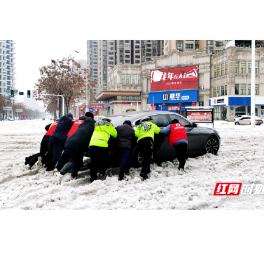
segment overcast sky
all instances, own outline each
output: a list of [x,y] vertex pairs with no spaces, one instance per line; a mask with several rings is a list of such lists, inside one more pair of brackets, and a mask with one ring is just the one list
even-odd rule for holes
[[[18,38],[19,39],[14,39],[16,43],[16,82],[16,86],[19,91],[23,91],[26,97],[27,90],[33,90],[36,82],[40,76],[39,69],[42,66],[50,64],[52,59],[61,59],[64,57],[72,56],[77,60],[82,59],[86,59],[86,57],[73,51],[76,50],[85,55],[86,55],[86,40],[82,39],[78,40],[69,38],[65,39],[63,38],[54,40],[48,38],[40,39],[42,38],[31,39],[28,41],[24,39]],[[35,101],[35,99],[30,100],[26,100],[26,103],[31,105],[33,108],[37,105],[29,101]],[[23,96],[19,96],[18,100],[23,100]]]

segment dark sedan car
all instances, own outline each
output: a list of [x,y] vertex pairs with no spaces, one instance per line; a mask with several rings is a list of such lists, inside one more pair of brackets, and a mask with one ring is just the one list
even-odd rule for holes
[[[184,117],[178,114],[172,112],[164,111],[138,111],[136,112],[129,112],[124,114],[111,116],[109,117],[112,121],[113,126],[115,127],[119,125],[122,125],[125,120],[130,120],[134,128],[139,124],[141,119],[148,116],[152,117],[151,123],[152,122],[162,129],[169,125],[171,121],[176,118],[181,123],[185,126],[186,131],[188,140],[187,156],[195,156],[202,155],[208,153],[217,154],[220,144],[220,137],[218,133],[214,129],[200,126],[197,126],[196,124],[189,121]],[[168,136],[167,138],[162,135],[156,134],[154,140],[154,145],[153,158],[155,163],[159,163],[163,161],[172,160],[175,158],[175,150],[169,146]],[[112,157],[110,163],[113,167],[119,163],[114,154],[115,146],[115,140],[111,139],[109,143],[109,147],[110,151]],[[132,161],[133,159],[133,166],[139,166],[142,160],[141,156],[136,147],[133,150]]]

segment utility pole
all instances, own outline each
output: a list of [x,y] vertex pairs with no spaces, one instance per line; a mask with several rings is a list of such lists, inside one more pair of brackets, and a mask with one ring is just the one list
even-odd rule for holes
[[251,43],[252,58],[251,61],[251,127],[254,128],[255,126],[255,40],[252,40]]

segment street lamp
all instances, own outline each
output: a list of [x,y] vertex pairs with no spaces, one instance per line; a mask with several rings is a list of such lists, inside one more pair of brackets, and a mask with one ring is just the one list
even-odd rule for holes
[[[88,112],[89,108],[88,110],[88,103],[87,88],[88,81],[87,76],[87,62],[86,64],[86,99],[85,108],[85,112]],[[74,50],[74,52],[75,52],[82,55],[86,57],[85,55],[79,52]]]

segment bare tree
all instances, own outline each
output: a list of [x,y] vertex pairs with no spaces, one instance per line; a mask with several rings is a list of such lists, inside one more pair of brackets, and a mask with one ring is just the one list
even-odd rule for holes
[[[51,64],[47,66],[44,66],[39,69],[40,73],[40,77],[35,85],[35,87],[38,91],[39,94],[48,93],[46,94],[63,95],[67,112],[70,107],[74,107],[79,99],[84,99],[86,95],[86,81],[87,83],[87,92],[90,98],[94,98],[94,93],[92,87],[96,86],[96,81],[90,82],[90,73],[85,69],[81,68],[81,65],[77,62],[72,57],[68,57],[61,60],[51,60]],[[36,100],[42,100],[48,112],[53,112],[56,108],[56,104],[55,100],[48,96],[44,96]]]

